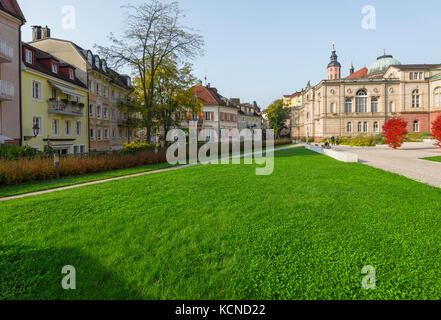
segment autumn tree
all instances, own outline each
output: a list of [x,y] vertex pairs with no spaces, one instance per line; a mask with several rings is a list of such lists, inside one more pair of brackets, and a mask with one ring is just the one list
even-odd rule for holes
[[431,135],[434,137],[437,142],[436,143],[440,148],[441,146],[441,114],[432,124],[432,131]]
[[[177,2],[163,3],[157,0],[150,0],[142,4],[123,6],[127,11],[123,33],[119,38],[112,33],[108,36],[111,43],[109,47],[97,46],[100,55],[106,59],[114,68],[130,67],[135,75],[139,78],[142,87],[145,112],[145,121],[147,141],[151,140],[155,95],[157,94],[155,82],[157,73],[166,63],[167,58],[172,56],[182,60],[193,58],[202,53],[202,48],[204,44],[203,38],[192,30],[182,25],[181,21],[185,16],[178,6]],[[146,81],[145,76],[151,76],[151,81]]]
[[401,147],[406,138],[407,133],[408,135],[407,127],[408,123],[400,118],[391,118],[384,124],[383,129],[383,134],[385,138],[387,144],[394,149]]
[[289,118],[289,113],[287,109],[283,107],[283,102],[280,98],[279,100],[275,100],[267,109],[266,112],[269,124],[269,127],[274,130],[274,133],[277,139],[280,137],[280,133],[285,127],[286,129],[286,122]]

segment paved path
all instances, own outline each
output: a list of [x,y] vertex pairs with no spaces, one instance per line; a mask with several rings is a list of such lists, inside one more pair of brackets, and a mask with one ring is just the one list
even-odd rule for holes
[[441,156],[441,149],[434,146],[433,143],[406,143],[398,150],[393,150],[387,146],[367,147],[354,147],[342,146],[334,147],[334,150],[348,151],[357,154],[361,163],[405,176],[411,179],[431,185],[436,187],[441,188],[441,162],[437,162],[422,160],[422,158],[437,156]]
[[[8,197],[0,198],[0,202],[10,200],[23,198],[33,196],[45,194],[60,191],[78,188],[80,187],[99,184],[103,183],[136,177],[158,173],[163,172],[182,169],[193,166],[199,165],[201,164],[190,164],[188,165],[182,165],[164,169],[156,170],[134,174],[125,176],[112,178],[108,179],[95,181],[81,184],[73,185],[52,189],[24,194],[12,196]],[[258,152],[251,152],[241,155],[230,156],[221,158],[220,160],[230,159],[235,159],[245,157],[256,154]],[[303,147],[305,144],[298,144],[284,147],[276,148],[273,150],[276,151],[285,150],[294,148]]]

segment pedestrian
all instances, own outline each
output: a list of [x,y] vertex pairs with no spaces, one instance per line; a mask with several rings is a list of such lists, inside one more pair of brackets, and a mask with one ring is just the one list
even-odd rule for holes
[[332,145],[335,146],[335,137],[333,136],[331,137]]

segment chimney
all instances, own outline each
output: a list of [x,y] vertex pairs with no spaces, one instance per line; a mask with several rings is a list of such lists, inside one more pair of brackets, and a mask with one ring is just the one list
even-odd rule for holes
[[209,82],[207,85],[207,88],[211,88],[211,84]]
[[42,27],[40,26],[32,26],[32,41],[42,40]]
[[45,27],[43,27],[42,30],[42,37],[40,38],[44,39],[52,37],[51,36],[51,29],[47,26]]

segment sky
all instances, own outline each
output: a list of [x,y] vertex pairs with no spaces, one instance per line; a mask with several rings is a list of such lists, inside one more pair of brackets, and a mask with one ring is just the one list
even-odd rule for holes
[[[202,80],[207,76],[207,81],[225,97],[238,98],[245,102],[257,101],[264,110],[274,99],[279,99],[285,94],[291,94],[306,87],[308,80],[313,85],[327,77],[326,69],[330,59],[332,45],[334,41],[342,68],[342,76],[347,76],[352,61],[356,70],[369,66],[386,50],[387,54],[391,54],[403,64],[424,63],[441,63],[441,44],[439,40],[441,0],[402,1],[394,0],[320,0],[271,0],[178,0],[179,5],[186,15],[184,24],[198,31],[205,39],[204,55],[193,60],[195,76]],[[140,3],[144,0],[52,0],[48,1],[18,0],[27,20],[23,29],[23,41],[31,41],[31,25],[48,25],[52,31],[52,37],[71,40],[84,48],[93,49],[95,44],[107,45],[109,32],[117,34],[124,28],[124,10],[121,5]],[[74,6],[76,15],[76,29],[63,29],[64,6]],[[372,10],[361,12],[365,5],[375,9],[375,25],[372,18]],[[366,22],[371,27],[366,29]]]

